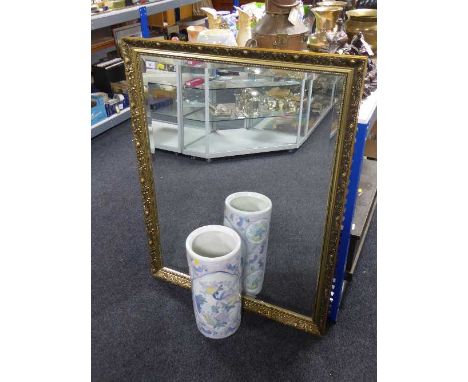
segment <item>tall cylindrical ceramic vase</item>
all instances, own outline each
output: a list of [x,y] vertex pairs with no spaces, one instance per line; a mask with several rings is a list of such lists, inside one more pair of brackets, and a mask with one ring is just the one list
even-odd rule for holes
[[225,338],[233,334],[239,327],[241,320],[241,240],[239,236],[233,229],[218,225],[211,225],[201,227],[195,230],[186,239],[186,251],[192,285],[192,297],[197,326],[200,332],[207,337],[217,339]]
[[233,228],[240,236],[242,241],[243,267],[242,281],[243,285],[243,292],[251,296],[255,296],[261,291],[263,283],[265,271],[267,249],[272,207],[272,202],[268,197],[262,194],[253,192],[239,192],[230,195],[225,199],[224,225]]

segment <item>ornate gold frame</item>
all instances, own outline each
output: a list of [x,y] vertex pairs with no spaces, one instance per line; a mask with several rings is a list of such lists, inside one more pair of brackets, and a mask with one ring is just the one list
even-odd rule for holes
[[325,334],[338,245],[350,170],[359,108],[366,70],[367,59],[363,57],[264,49],[223,47],[203,44],[195,44],[138,38],[124,38],[121,46],[129,89],[133,135],[136,152],[145,219],[151,258],[151,271],[154,276],[186,288],[192,287],[189,275],[164,267],[161,255],[157,209],[147,126],[141,68],[140,55],[147,54],[178,59],[188,59],[222,63],[232,63],[265,66],[288,70],[303,71],[307,70],[341,74],[345,75],[344,93],[340,125],[338,131],[336,152],[328,198],[327,215],[323,240],[320,269],[313,316],[309,317],[281,307],[247,296],[242,297],[244,308],[269,318],[316,335]]

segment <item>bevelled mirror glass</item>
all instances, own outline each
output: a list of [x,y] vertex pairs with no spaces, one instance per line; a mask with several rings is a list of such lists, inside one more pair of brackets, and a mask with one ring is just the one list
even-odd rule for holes
[[[247,309],[315,334],[324,334],[328,306],[332,297],[332,283],[360,96],[365,68],[365,58],[253,49],[223,48],[199,44],[176,43],[126,38],[123,47],[127,77],[129,83],[132,119],[153,272],[155,276],[185,287],[191,287],[185,247],[186,236],[201,226],[217,224],[230,226],[241,234],[243,251],[243,305]],[[269,218],[255,219],[255,212],[271,207]],[[259,193],[261,199],[248,199]]]

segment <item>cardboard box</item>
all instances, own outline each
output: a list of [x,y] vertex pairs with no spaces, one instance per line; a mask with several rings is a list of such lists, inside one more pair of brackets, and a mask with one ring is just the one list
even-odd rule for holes
[[94,125],[107,117],[104,98],[100,96],[97,96],[91,95],[91,125]]
[[365,156],[370,159],[374,159],[377,160],[377,123],[376,121],[371,129],[371,130],[367,139],[364,152],[364,156]]

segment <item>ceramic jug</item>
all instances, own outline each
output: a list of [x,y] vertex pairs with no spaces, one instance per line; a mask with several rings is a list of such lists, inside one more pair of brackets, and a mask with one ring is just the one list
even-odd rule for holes
[[204,336],[215,339],[225,338],[235,333],[239,327],[241,320],[241,240],[239,236],[233,229],[218,225],[211,225],[201,227],[193,231],[186,239],[186,252],[190,275],[192,282],[192,298],[197,327]]
[[237,42],[238,46],[243,47],[245,46],[247,41],[252,38],[251,21],[251,15],[247,12],[238,7],[233,7],[238,11],[239,15],[239,19],[238,23],[239,29],[237,36]]
[[200,9],[205,12],[207,14],[208,20],[208,25],[209,29],[220,29],[222,20],[218,15],[216,10],[212,8],[204,7]]
[[198,36],[201,31],[205,30],[207,29],[203,26],[197,25],[193,26],[191,26],[187,27],[188,39],[189,42],[197,42]]

